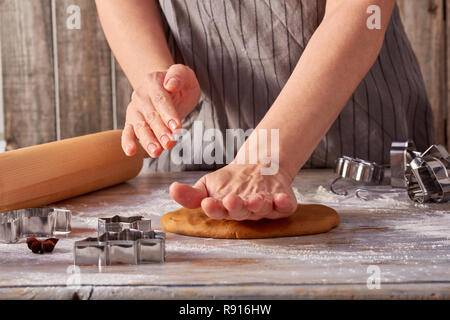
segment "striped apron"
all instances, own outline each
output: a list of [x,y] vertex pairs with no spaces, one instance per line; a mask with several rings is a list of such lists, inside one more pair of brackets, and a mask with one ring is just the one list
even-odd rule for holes
[[[309,40],[319,25],[324,15],[326,0],[159,0],[168,33],[168,42],[176,62],[186,64],[195,71],[202,90],[202,96],[196,108],[183,122],[183,128],[191,131],[195,121],[201,121],[204,130],[210,128],[219,129],[225,138],[225,130],[239,128],[245,130],[255,128],[272,104],[287,81]],[[304,167],[309,168],[333,168],[337,156],[346,155],[385,164],[389,162],[389,152],[391,141],[403,141],[409,138],[414,140],[419,150],[423,150],[433,142],[433,129],[432,114],[418,62],[405,33],[399,14],[399,8],[395,6],[386,34],[382,50],[373,66],[354,92],[337,119],[321,141]],[[170,151],[164,151],[160,158],[150,161],[148,171],[213,170],[224,165],[202,163],[176,164],[171,161]]]

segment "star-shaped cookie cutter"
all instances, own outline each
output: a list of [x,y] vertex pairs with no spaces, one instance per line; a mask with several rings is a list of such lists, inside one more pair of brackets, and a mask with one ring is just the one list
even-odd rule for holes
[[0,213],[0,242],[9,243],[15,243],[22,239],[29,237],[52,237],[56,234],[60,233],[69,233],[71,230],[71,210],[58,209],[46,207],[40,207],[38,208],[31,208],[15,210],[2,213]]
[[117,215],[112,217],[106,218],[98,218],[98,234],[99,236],[106,232],[118,232],[122,231],[126,229],[133,229],[143,231],[151,231],[151,219],[145,219],[141,216],[137,216],[125,217]]
[[[127,217],[116,216],[111,218],[100,218],[98,222],[99,224],[98,236],[74,242],[74,261],[75,265],[103,265],[130,264],[164,263],[165,258],[165,233],[153,230],[151,230],[151,220],[143,219],[140,217]],[[141,230],[133,228],[135,227],[140,228]]]

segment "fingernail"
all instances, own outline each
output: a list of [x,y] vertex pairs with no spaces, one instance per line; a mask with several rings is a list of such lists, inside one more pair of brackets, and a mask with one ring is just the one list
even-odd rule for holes
[[175,78],[172,78],[168,80],[166,84],[166,88],[170,90],[173,90],[178,88],[180,84],[180,80],[179,80]]
[[173,131],[175,131],[176,130],[178,126],[176,121],[172,119],[173,120],[170,120],[168,124],[169,124],[169,128]]
[[157,147],[154,143],[150,143],[148,146],[148,150],[150,154],[154,154],[156,151]]
[[126,152],[128,155],[131,154],[132,145],[131,144],[127,144],[126,147]]
[[169,139],[167,135],[163,135],[161,138],[161,141],[162,145],[166,146],[170,139]]

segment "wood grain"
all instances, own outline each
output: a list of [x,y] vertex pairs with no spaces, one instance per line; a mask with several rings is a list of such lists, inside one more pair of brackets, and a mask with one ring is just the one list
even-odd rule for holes
[[141,151],[132,157],[127,157],[123,152],[121,146],[121,130],[113,130],[29,147],[11,151],[0,154],[0,212],[17,209],[42,206],[57,201],[73,197],[123,182],[136,176],[141,171],[143,160],[143,155]]
[[2,51],[1,46],[2,48],[1,31],[0,33],[0,152],[4,151],[5,145],[5,137],[4,132],[5,134],[4,121],[4,114],[5,114],[4,110],[3,89],[3,80],[2,59]]
[[53,68],[50,0],[32,1],[2,0],[0,4],[0,30],[3,83],[5,134],[8,149],[13,149],[51,141],[56,138],[55,125],[55,102]]
[[446,131],[447,145],[450,150],[450,123],[449,119],[450,113],[450,0],[446,0],[446,53],[445,62],[447,67],[446,72],[446,89],[445,87],[446,95],[446,112],[447,110],[446,119]]
[[446,92],[445,73],[445,43],[444,20],[444,0],[397,0],[400,10],[403,22],[410,41],[420,64],[428,95],[433,111],[435,130],[435,143],[446,144],[446,137],[445,118],[446,116],[445,97]]
[[[56,15],[59,82],[60,108],[61,138],[67,138],[105,130],[113,129],[111,82],[111,61],[110,51],[98,19],[94,0],[57,0],[56,5]],[[81,29],[68,29],[65,22],[69,16],[66,9],[71,5],[78,5],[81,10]]]
[[117,116],[117,123],[118,129],[122,129],[125,123],[126,109],[130,101],[133,90],[130,83],[124,73],[116,59],[115,63],[116,69],[115,67],[116,73],[116,94]]
[[[449,217],[450,203],[415,206],[404,193],[403,198],[391,194],[384,199],[361,201],[352,195],[340,198],[325,190],[334,177],[332,170],[302,170],[293,182],[303,203],[320,203],[334,208],[341,216],[341,224],[330,232],[316,235],[273,239],[243,240],[229,240],[190,237],[166,233],[166,262],[162,264],[132,265],[118,265],[106,267],[81,267],[81,286],[68,285],[68,267],[73,265],[73,242],[97,234],[97,218],[118,215],[142,215],[152,220],[152,227],[161,230],[160,218],[163,213],[177,209],[179,205],[173,201],[167,191],[173,181],[190,184],[198,180],[205,172],[157,173],[141,175],[127,183],[59,203],[54,206],[72,210],[72,233],[60,241],[52,255],[43,256],[30,254],[25,245],[0,244],[0,298],[69,299],[73,296],[88,299],[217,299],[250,298],[307,299],[429,299],[450,298],[449,270],[450,266]],[[380,267],[380,288],[370,290],[367,285],[370,275],[369,266]]]

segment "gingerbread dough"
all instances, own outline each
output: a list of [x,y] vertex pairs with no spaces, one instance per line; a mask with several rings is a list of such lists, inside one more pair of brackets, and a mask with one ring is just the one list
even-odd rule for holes
[[182,208],[164,215],[161,220],[162,226],[169,232],[190,236],[225,239],[247,239],[266,238],[283,237],[304,235],[321,233],[326,232],[339,225],[339,216],[335,210],[323,205],[309,204],[307,205],[298,205],[296,212],[291,216],[287,218],[276,220],[271,220],[265,219],[257,221],[249,221],[215,220],[211,219],[205,214],[201,208],[195,209],[190,209]]

